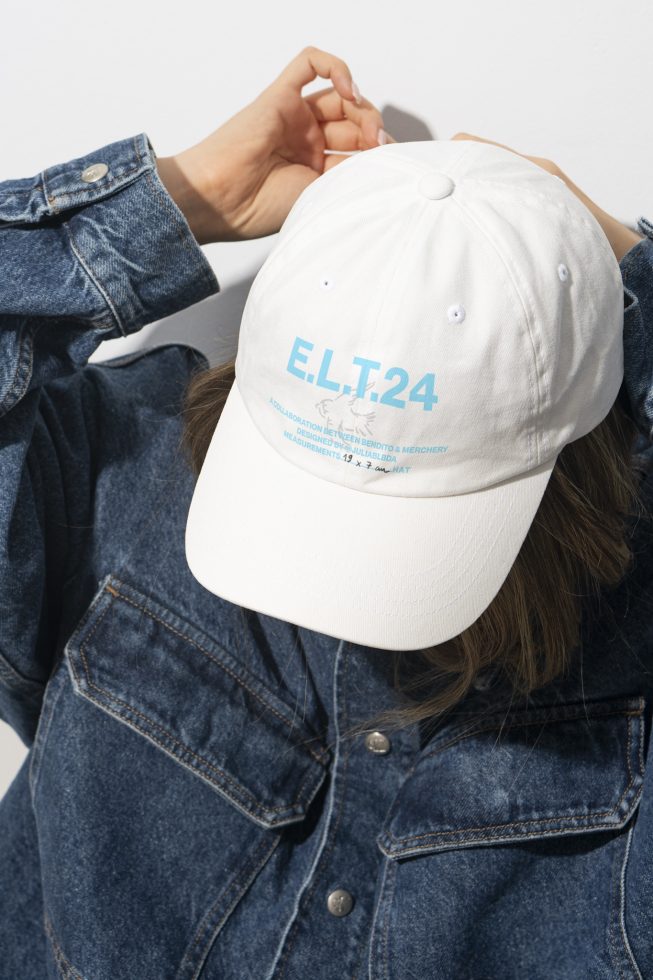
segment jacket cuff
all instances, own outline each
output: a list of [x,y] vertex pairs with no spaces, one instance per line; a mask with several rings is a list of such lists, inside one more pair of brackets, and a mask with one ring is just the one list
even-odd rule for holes
[[34,177],[4,182],[0,211],[0,221],[4,226],[63,222],[71,250],[107,304],[109,322],[114,324],[118,333],[126,337],[148,323],[170,315],[220,291],[220,286],[211,266],[182,213],[159,178],[155,152],[145,132],[111,143],[82,156],[49,167]]

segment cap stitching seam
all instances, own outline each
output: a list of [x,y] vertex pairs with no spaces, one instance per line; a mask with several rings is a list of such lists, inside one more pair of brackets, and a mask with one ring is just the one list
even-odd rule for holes
[[[470,212],[460,201],[456,200],[456,204],[464,215],[473,222],[496,253],[505,269],[514,287],[521,306],[525,314],[529,338],[532,350],[535,367],[535,388],[537,395],[536,413],[538,424],[542,412],[544,399],[540,386],[540,380],[546,385],[545,371],[540,367],[537,345],[534,340],[532,325],[535,319],[530,296],[527,285],[523,281],[516,268],[514,270],[508,262],[501,248],[475,215]],[[528,438],[530,446],[535,439],[535,466],[539,465],[543,462],[540,451],[538,427],[536,423],[529,431]],[[528,307],[525,301],[522,289],[528,300]],[[517,277],[520,281],[523,289],[518,286]],[[533,460],[532,447],[529,452]],[[530,383],[531,392],[533,387]]]
[[[522,201],[529,196],[535,198],[546,206],[563,212],[576,223],[580,223],[590,233],[606,256],[611,260],[616,260],[606,235],[593,217],[590,211],[569,191],[572,196],[571,203],[564,200],[556,200],[543,192],[531,187],[520,187],[516,189],[510,182],[499,179],[493,179],[471,176],[467,180],[487,185],[496,189],[506,192],[512,201],[522,195]],[[543,174],[548,173],[542,169]]]
[[417,210],[409,222],[401,241],[401,245],[397,247],[396,252],[400,258],[394,264],[391,274],[384,277],[384,288],[383,298],[378,303],[372,332],[370,338],[366,341],[369,345],[369,353],[371,353],[378,335],[379,322],[385,302],[391,288],[397,277],[399,267],[404,259],[410,241],[416,228],[420,225],[429,205],[429,201],[425,201],[421,211]]

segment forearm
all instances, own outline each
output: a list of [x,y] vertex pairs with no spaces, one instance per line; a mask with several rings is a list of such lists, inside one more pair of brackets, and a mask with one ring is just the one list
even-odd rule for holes
[[600,224],[609,241],[619,263],[628,251],[644,237],[621,223],[614,217],[603,210],[592,200],[563,172],[559,170],[558,175],[584,204]]
[[631,249],[645,237],[620,223],[616,218],[605,214],[605,219],[604,230],[618,261],[621,262],[622,259]]

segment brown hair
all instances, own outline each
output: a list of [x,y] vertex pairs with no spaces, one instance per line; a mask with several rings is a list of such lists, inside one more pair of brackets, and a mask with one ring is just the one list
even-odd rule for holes
[[[398,728],[413,724],[434,724],[465,697],[479,673],[487,668],[505,673],[516,695],[524,697],[563,674],[570,665],[570,655],[580,641],[581,614],[587,602],[598,599],[601,589],[618,585],[633,561],[629,538],[629,517],[647,512],[639,492],[638,467],[633,452],[636,428],[618,399],[604,420],[586,435],[565,446],[558,457],[535,518],[509,574],[492,602],[474,623],[447,643],[422,650],[394,653],[394,685],[402,704],[351,730],[357,732],[372,727]],[[194,473],[198,474],[225,401],[234,380],[234,361],[195,372],[187,386],[182,411],[185,423],[182,441]],[[426,697],[410,697],[426,691]]]

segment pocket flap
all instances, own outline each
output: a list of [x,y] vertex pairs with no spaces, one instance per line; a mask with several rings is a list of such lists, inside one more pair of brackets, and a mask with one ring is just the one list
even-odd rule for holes
[[396,858],[463,847],[619,828],[626,823],[638,804],[642,789],[644,765],[645,698],[627,698],[551,706],[516,712],[508,719],[504,714],[483,719],[474,726],[443,733],[439,744],[431,743],[401,786],[376,842],[387,857]]
[[159,603],[109,574],[65,649],[72,682],[76,692],[137,731],[213,787],[257,823],[268,828],[300,821],[325,778],[329,754],[311,734],[299,728],[295,713],[247,669],[206,634]]

